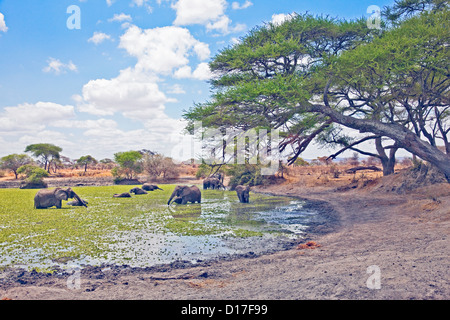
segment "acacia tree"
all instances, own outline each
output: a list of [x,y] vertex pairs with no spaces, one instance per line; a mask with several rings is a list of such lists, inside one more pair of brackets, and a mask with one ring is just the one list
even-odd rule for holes
[[[281,25],[268,24],[253,30],[239,44],[225,49],[215,57],[209,66],[217,77],[212,82],[214,93],[210,101],[196,105],[183,115],[191,122],[187,129],[192,130],[194,121],[202,120],[205,127],[225,128],[232,127],[243,129],[262,127],[280,129],[284,138],[279,149],[292,148],[291,164],[317,138],[335,123],[371,136],[379,142],[384,136],[395,141],[395,148],[403,148],[435,165],[450,179],[450,156],[440,151],[432,140],[440,138],[446,142],[448,131],[445,127],[448,116],[449,58],[448,48],[449,30],[446,26],[449,19],[447,6],[438,10],[421,13],[405,20],[394,27],[379,31],[368,29],[364,20],[346,21],[307,15],[296,15]],[[420,138],[431,130],[431,138],[426,141]]]
[[142,164],[141,160],[143,156],[140,152],[136,151],[129,151],[125,152],[121,152],[114,154],[114,158],[116,163],[121,167],[117,168],[113,168],[113,174],[119,176],[124,173],[127,179],[133,179],[133,175],[142,172]]
[[47,170],[48,174],[50,171],[50,166],[52,161],[60,158],[60,153],[63,149],[59,147],[52,144],[31,144],[33,145],[28,145],[25,150],[25,152],[30,152],[33,156],[37,158],[41,158],[41,159],[44,164],[44,170]]
[[90,155],[86,155],[88,156],[83,156],[76,160],[76,163],[84,166],[84,172],[88,171],[87,170],[87,166],[90,164],[96,164],[98,163],[96,159]]
[[30,164],[34,161],[27,155],[23,154],[11,154],[0,159],[0,168],[10,170],[14,173],[16,181],[18,178],[18,169],[22,166],[29,164]]

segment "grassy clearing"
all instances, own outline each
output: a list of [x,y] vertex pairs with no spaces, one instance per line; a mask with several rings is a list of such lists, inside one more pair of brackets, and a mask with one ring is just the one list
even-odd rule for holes
[[[130,198],[113,198],[112,194],[127,192],[134,186],[80,187],[73,187],[74,191],[83,199],[88,201],[89,208],[67,206],[64,200],[62,209],[53,208],[40,210],[33,209],[33,200],[37,190],[0,189],[0,265],[27,264],[38,264],[43,260],[55,263],[61,263],[85,257],[93,257],[106,259],[111,255],[111,251],[121,247],[124,253],[134,249],[129,244],[145,244],[148,239],[143,235],[154,234],[166,234],[197,237],[226,234],[233,237],[263,236],[257,227],[263,222],[248,219],[253,211],[261,210],[264,206],[272,207],[280,203],[286,203],[286,198],[271,197],[260,195],[252,195],[252,205],[240,205],[234,192],[206,190],[202,192],[202,204],[176,205],[167,207],[167,201],[175,186],[171,185],[163,185],[164,191],[156,191]],[[121,243],[125,235],[132,235],[132,241],[127,244]]]

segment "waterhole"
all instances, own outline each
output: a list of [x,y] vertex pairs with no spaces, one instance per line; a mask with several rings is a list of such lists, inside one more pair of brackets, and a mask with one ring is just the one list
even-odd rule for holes
[[[182,260],[194,263],[210,259],[246,254],[262,254],[287,248],[303,238],[307,229],[313,225],[322,223],[326,220],[315,210],[307,206],[307,202],[293,198],[252,193],[248,204],[240,204],[235,192],[211,190],[202,191],[202,204],[175,205],[167,206],[166,201],[171,188],[166,187],[164,192],[127,199],[112,199],[102,196],[103,189],[90,189],[83,198],[89,201],[89,208],[62,208],[66,210],[53,210],[51,214],[61,214],[60,219],[47,229],[39,229],[46,221],[33,222],[36,229],[25,237],[19,237],[16,241],[0,244],[3,254],[0,265],[13,265],[22,267],[47,269],[53,266],[66,267],[93,265],[128,265],[134,267],[145,267]],[[82,194],[85,189],[77,191]]]

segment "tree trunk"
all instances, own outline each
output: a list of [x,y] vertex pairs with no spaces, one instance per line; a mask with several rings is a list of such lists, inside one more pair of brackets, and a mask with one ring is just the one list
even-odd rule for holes
[[375,139],[375,143],[376,147],[383,169],[383,175],[386,176],[394,173],[396,161],[395,154],[398,149],[397,147],[394,147],[390,149],[389,156],[387,156],[384,148],[382,145],[382,139],[383,138],[379,137]]
[[398,124],[387,124],[377,121],[364,119],[360,119],[345,115],[327,106],[321,105],[311,105],[308,109],[313,112],[318,112],[327,115],[335,122],[347,127],[358,130],[362,133],[368,132],[388,137],[397,142],[398,146],[405,149],[413,154],[415,154],[422,159],[436,166],[446,177],[448,182],[450,182],[450,155],[443,153],[437,148],[422,140],[416,135],[406,128]]

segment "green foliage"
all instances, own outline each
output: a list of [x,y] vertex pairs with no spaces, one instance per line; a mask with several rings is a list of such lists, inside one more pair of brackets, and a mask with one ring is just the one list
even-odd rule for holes
[[261,185],[264,180],[261,174],[261,165],[243,164],[245,165],[229,165],[227,169],[227,175],[231,176],[229,184],[233,190],[237,185],[247,185],[252,186]]
[[[288,145],[293,149],[289,163],[293,162],[312,142],[323,139],[334,124],[392,139],[399,145],[407,146],[407,150],[434,164],[449,175],[445,157],[436,146],[439,139],[444,140],[446,150],[450,150],[448,138],[448,100],[450,52],[447,48],[450,35],[448,1],[438,0],[398,0],[389,12],[398,15],[394,25],[383,24],[383,30],[368,29],[365,19],[350,21],[306,14],[293,16],[281,25],[268,24],[251,30],[238,44],[226,48],[216,55],[210,65],[212,71],[219,76],[211,82],[213,91],[210,101],[198,103],[183,115],[188,122],[187,130],[191,132],[195,121],[202,121],[203,127],[224,130],[230,127],[245,130],[260,127],[278,129],[283,140],[280,146],[281,151],[286,151]],[[420,140],[424,136],[430,144],[412,144],[408,139]]]
[[197,179],[201,178],[205,178],[209,176],[211,172],[211,166],[210,166],[206,164],[202,163],[203,164],[200,164],[198,168],[196,173],[196,177]]
[[25,150],[25,152],[30,152],[33,156],[37,158],[41,158],[44,164],[44,169],[50,169],[50,165],[53,159],[59,159],[60,157],[60,153],[63,149],[59,147],[52,144],[48,144],[46,143],[44,144],[36,144],[28,145]]
[[20,174],[24,174],[27,182],[34,184],[39,184],[43,182],[43,178],[48,177],[49,175],[47,171],[41,168],[34,165],[25,165],[18,168],[17,173]]
[[119,178],[124,176],[128,179],[133,179],[133,175],[136,174],[141,173],[143,169],[141,160],[143,156],[140,152],[136,151],[130,151],[126,152],[121,152],[114,154],[114,158],[116,163],[121,167],[117,168],[113,168],[112,173],[114,177]]
[[88,156],[83,156],[76,160],[77,164],[85,166],[84,167],[86,173],[87,170],[87,166],[90,164],[94,164],[98,163],[96,159],[90,155],[86,155]]
[[308,161],[307,161],[300,157],[299,157],[295,160],[294,165],[297,166],[309,166],[309,165]]
[[17,170],[22,166],[28,164],[32,162],[32,160],[28,155],[22,154],[11,154],[0,159],[0,168],[2,169],[11,170],[15,175],[16,180],[18,178],[18,174]]

